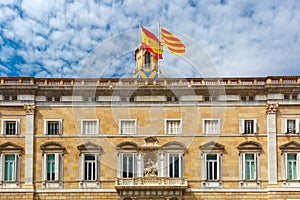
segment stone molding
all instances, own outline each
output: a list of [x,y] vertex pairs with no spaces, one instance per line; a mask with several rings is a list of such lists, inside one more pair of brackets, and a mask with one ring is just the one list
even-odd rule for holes
[[36,106],[33,104],[26,104],[24,105],[24,109],[26,113],[27,114],[34,114],[34,113]]
[[278,103],[274,103],[276,104],[266,104],[266,112],[267,114],[272,113],[276,113],[278,111],[278,107],[279,107]]

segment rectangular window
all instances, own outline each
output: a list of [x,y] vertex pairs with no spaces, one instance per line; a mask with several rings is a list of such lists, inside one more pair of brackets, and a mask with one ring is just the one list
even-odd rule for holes
[[296,121],[294,120],[287,120],[287,133],[295,133],[296,131]]
[[120,130],[120,134],[136,134],[136,121],[135,119],[131,120],[131,119],[129,120],[120,120],[119,124]]
[[254,127],[253,129],[254,125],[254,121],[252,120],[245,120],[244,123],[244,133],[249,134],[255,133],[254,132]]
[[11,120],[13,119],[3,119],[2,122],[2,134],[7,135],[18,135],[19,133],[19,128],[20,120],[18,119],[14,120],[16,119]]
[[206,174],[207,180],[217,180],[218,178],[218,165],[217,154],[213,154],[213,155],[208,154],[206,160]]
[[99,121],[97,120],[82,120],[82,128],[81,133],[85,135],[96,134],[100,133],[99,132]]
[[4,174],[4,180],[7,181],[15,181],[16,179],[16,159],[14,155],[5,155],[5,159]]
[[62,120],[60,119],[45,119],[44,122],[44,134],[49,135],[61,135],[62,133]]
[[180,168],[180,163],[179,156],[178,154],[172,155],[172,153],[169,157],[169,177],[171,178],[180,177],[180,172],[179,174]]
[[123,167],[122,165],[123,169],[122,167],[123,178],[133,178],[134,172],[134,159],[133,155],[125,155],[127,154],[123,155],[123,161],[122,159]]
[[219,119],[205,119],[204,122],[204,133],[207,134],[219,134],[220,132],[220,126],[219,121],[220,123]]
[[245,179],[248,180],[255,180],[255,163],[254,154],[246,154],[245,157]]
[[256,134],[258,129],[257,119],[240,119],[239,126],[240,126],[239,130],[240,130],[239,132],[243,134]]
[[84,165],[85,165],[84,167],[85,169],[84,174],[85,172],[84,180],[96,180],[96,157],[92,155],[85,155],[85,161]]
[[290,180],[297,180],[297,154],[287,154],[287,179]]
[[165,133],[168,134],[180,134],[182,132],[181,129],[181,119],[167,119],[165,122]]
[[55,155],[53,154],[49,155],[47,155],[47,179],[45,180],[50,181],[54,181],[55,179]]

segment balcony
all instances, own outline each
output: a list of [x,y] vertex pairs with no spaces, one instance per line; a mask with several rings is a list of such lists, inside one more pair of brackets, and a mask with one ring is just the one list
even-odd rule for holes
[[187,179],[185,178],[179,178],[157,177],[138,177],[136,178],[119,178],[116,182],[115,187],[118,192],[120,196],[125,198],[128,197],[170,197],[175,198],[183,196],[183,193],[188,186]]

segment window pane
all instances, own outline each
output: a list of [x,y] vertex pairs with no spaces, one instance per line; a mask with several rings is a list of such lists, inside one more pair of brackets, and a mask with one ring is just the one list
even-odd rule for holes
[[245,179],[248,180],[254,180],[255,178],[255,169],[254,154],[246,154],[245,157],[245,177],[246,175]]
[[13,181],[15,178],[15,156],[11,155],[7,155],[6,157],[5,155],[5,163],[4,168],[5,166],[4,173],[5,173],[4,180],[7,181]]
[[96,161],[95,156],[91,155],[85,155],[85,180],[96,180]]
[[288,154],[287,160],[287,164],[288,176],[287,178],[290,180],[296,180],[297,178],[297,163],[296,154]]
[[215,134],[219,133],[219,121],[217,120],[205,120],[204,124],[205,128],[205,133],[208,133]]
[[59,122],[57,121],[50,121],[52,122],[48,122],[47,127],[48,125],[47,129],[48,127],[48,133],[46,134],[53,135],[58,135],[59,133]]
[[6,121],[5,124],[5,131],[6,135],[15,135],[16,133],[16,122],[14,121]]
[[121,121],[121,134],[135,134],[135,121]]
[[132,178],[133,176],[133,156],[131,155],[124,155],[123,158],[123,178]]
[[217,155],[215,154],[211,155],[207,155],[206,160],[207,163],[206,164],[207,170],[206,168],[207,172],[206,170],[207,177],[207,180],[217,180],[217,168],[218,170],[217,164],[218,166],[217,159]]
[[169,160],[170,164],[169,162],[169,177],[173,178],[175,177],[179,177],[180,164],[179,161],[179,155],[170,155]]
[[296,125],[295,120],[287,120],[287,133],[295,133],[296,127]]
[[254,132],[253,129],[253,123],[254,125],[253,120],[245,120],[245,124],[244,125],[245,129],[244,132],[249,134]]
[[51,180],[49,181],[55,180],[55,156],[53,155],[47,155],[47,180]]
[[97,121],[83,121],[83,134],[96,134],[97,132]]

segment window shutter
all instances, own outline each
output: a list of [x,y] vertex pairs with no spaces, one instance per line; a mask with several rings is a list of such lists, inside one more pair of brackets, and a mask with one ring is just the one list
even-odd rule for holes
[[59,135],[60,135],[64,134],[62,132],[62,121],[61,120],[57,123],[59,123]]
[[202,180],[206,180],[206,173],[207,175],[206,170],[206,153],[203,153],[202,156],[201,160],[202,162],[201,167],[202,165],[201,169],[202,167]]
[[286,153],[282,153],[281,158],[281,172],[282,180],[286,180],[287,179],[286,168],[287,167],[286,164],[287,166],[286,160],[287,162],[286,157]]
[[243,155],[242,157],[243,154],[240,153],[238,157],[238,164],[239,162],[238,168],[239,166],[239,172],[238,170],[239,174],[239,180],[242,180],[243,178],[243,165],[242,167],[243,163],[242,159]]
[[260,180],[260,156],[257,152],[255,155],[256,159],[256,180]]
[[257,119],[254,119],[253,122],[253,127],[254,125],[253,130],[254,134],[258,133],[258,126]]
[[80,122],[81,126],[81,131],[80,129],[81,133],[82,134],[86,133],[84,131],[84,121],[85,120],[81,119],[81,124]]
[[47,135],[48,134],[47,131],[48,133],[47,128],[47,124],[48,124],[47,120],[44,120],[44,134]]
[[254,157],[254,180],[257,180],[257,171],[258,173],[257,168],[257,155],[255,152]]
[[245,158],[245,153],[242,153],[242,180],[245,180],[246,178],[246,173]]
[[47,180],[47,154],[43,154],[42,170],[42,173],[43,181]]
[[118,174],[118,178],[122,178],[122,170],[123,172],[122,166],[123,166],[122,162],[123,158],[123,154],[120,154],[119,152],[118,156],[117,169]]
[[85,170],[85,154],[81,153],[80,156],[80,169],[79,167],[80,171],[79,172],[80,180],[84,180]]
[[16,120],[16,135],[19,135],[20,133],[20,120]]
[[217,178],[220,182],[222,179],[222,154],[220,153],[217,154],[218,160],[218,164],[217,162],[218,170]]
[[180,167],[181,165],[180,173],[181,171],[180,177],[184,177],[184,158],[182,154],[180,154],[180,159],[181,163]]
[[169,167],[171,163],[170,162],[170,155],[168,152],[167,157],[167,162],[168,164],[166,166],[166,177],[170,177],[170,167]]
[[244,119],[240,119],[239,122],[239,133],[243,134],[244,132],[245,134],[244,122],[246,121]]
[[296,122],[295,127],[296,131],[295,129],[296,133],[299,133],[300,132],[299,127],[300,129],[299,125],[300,119],[299,118],[295,120],[295,124]]
[[59,175],[60,171],[59,173],[60,169],[59,171],[60,167],[60,156],[57,152],[55,155],[55,180],[58,181],[60,179]]
[[5,161],[5,157],[4,154],[0,154],[1,163],[0,164],[0,181],[3,181],[4,177],[3,179],[4,175],[4,167],[5,163],[4,165]]
[[281,124],[282,128],[282,133],[287,133],[287,119],[282,119],[282,126]]
[[297,168],[297,180],[300,180],[300,153],[297,153],[297,166],[296,164]]
[[95,156],[95,160],[96,158],[95,163],[95,177],[97,181],[100,180],[100,158],[99,154],[96,153]]

